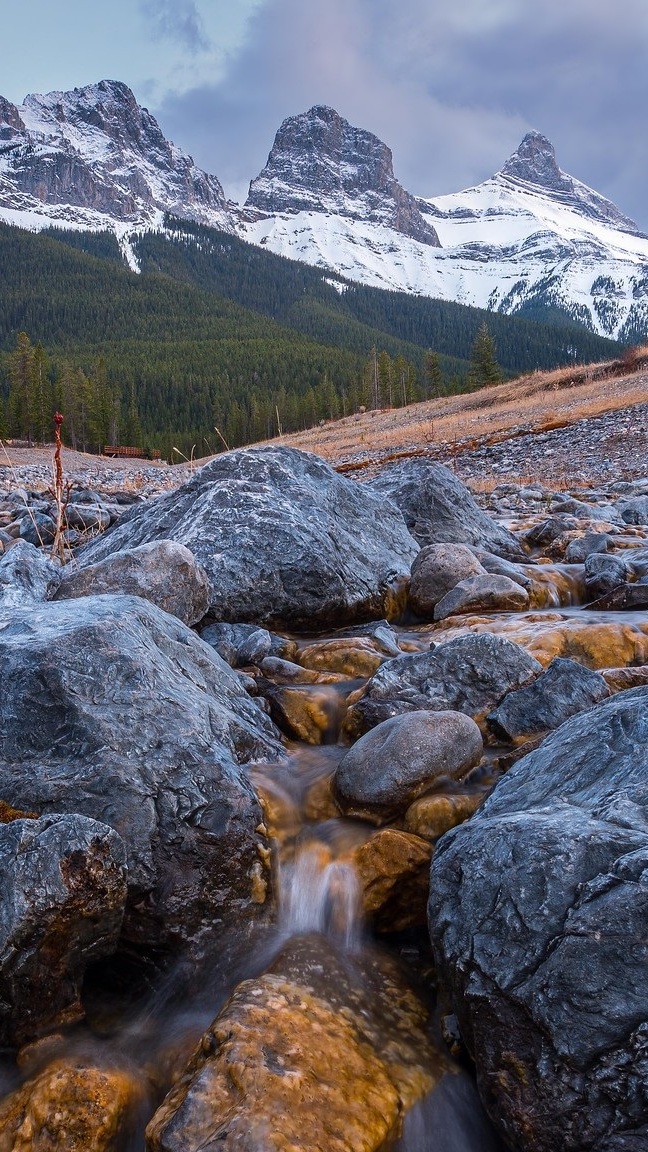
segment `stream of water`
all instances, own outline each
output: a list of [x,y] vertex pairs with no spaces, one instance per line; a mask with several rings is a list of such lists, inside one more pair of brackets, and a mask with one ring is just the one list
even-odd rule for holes
[[[313,803],[313,796],[325,795],[326,783],[346,749],[337,743],[342,694],[338,684],[327,688],[333,702],[328,710],[329,726],[319,746],[292,745],[284,763],[253,775],[253,781],[272,806],[276,838],[274,874],[277,914],[274,926],[259,931],[252,947],[247,943],[242,955],[233,946],[224,978],[222,958],[214,978],[206,977],[190,1003],[179,1001],[172,977],[147,998],[145,1009],[112,1012],[110,1006],[91,1003],[89,1014],[93,1025],[41,1045],[47,1056],[82,1054],[99,1063],[109,1061],[129,1068],[142,1082],[142,1096],[123,1152],[143,1152],[143,1129],[155,1106],[237,983],[266,971],[288,943],[299,937],[322,939],[322,970],[331,949],[357,972],[375,947],[384,947],[401,974],[404,988],[413,981],[424,987],[421,974],[431,964],[424,930],[394,937],[378,946],[363,921],[360,882],[350,857],[372,832],[372,826],[330,815],[324,802]],[[536,606],[527,612],[456,620],[440,625],[410,626],[396,630],[402,650],[426,650],[432,640],[444,640],[469,629],[499,632],[517,640],[535,654],[557,653],[558,637],[568,655],[571,635],[586,627],[590,638],[614,630],[637,648],[634,663],[648,663],[648,626],[645,613],[585,613],[578,607],[581,571],[550,565],[527,568],[537,587]],[[405,1118],[402,1136],[392,1152],[501,1152],[502,1148],[483,1110],[468,1068],[456,1065],[453,1073],[444,1076],[437,1088],[412,1108]],[[8,1059],[0,1073],[0,1090],[7,1092],[15,1085],[17,1076]],[[22,1063],[26,1075],[40,1064],[37,1056]],[[300,691],[322,694],[322,685],[300,687]],[[349,677],[345,688],[361,683]]]

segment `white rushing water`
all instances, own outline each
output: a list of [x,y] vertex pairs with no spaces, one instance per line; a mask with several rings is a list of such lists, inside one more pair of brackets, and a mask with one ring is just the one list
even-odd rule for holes
[[279,922],[281,934],[287,937],[315,932],[325,935],[338,947],[348,952],[356,951],[360,945],[361,933],[361,906],[359,881],[353,866],[347,861],[332,859],[323,844],[313,841],[299,847],[292,859],[279,864]]

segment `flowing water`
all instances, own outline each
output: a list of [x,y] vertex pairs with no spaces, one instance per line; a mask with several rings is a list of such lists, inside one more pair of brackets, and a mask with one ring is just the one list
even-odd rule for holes
[[[30,1075],[47,1060],[61,1055],[128,1070],[141,1087],[131,1128],[118,1152],[143,1152],[145,1124],[212,1019],[240,981],[260,976],[296,939],[307,939],[312,970],[314,941],[321,940],[321,979],[325,982],[331,955],[337,957],[336,981],[341,970],[358,979],[367,965],[376,966],[381,947],[389,959],[390,980],[396,971],[404,989],[414,984],[433,1004],[429,949],[424,929],[390,937],[378,947],[363,919],[362,888],[353,855],[373,834],[372,826],[337,816],[328,783],[345,749],[337,740],[346,695],[365,680],[349,676],[344,684],[299,686],[299,691],[326,700],[320,746],[292,744],[283,764],[254,772],[252,778],[263,798],[273,836],[276,920],[240,951],[233,941],[226,966],[221,959],[212,977],[207,973],[189,1002],[180,997],[172,975],[145,999],[145,1009],[103,1002],[89,993],[88,1006],[91,1025],[47,1042],[23,1059],[23,1075]],[[645,613],[585,613],[578,607],[582,592],[582,570],[578,566],[530,565],[525,570],[533,581],[532,608],[527,612],[456,619],[437,625],[408,626],[396,630],[401,651],[420,651],[468,630],[497,632],[516,640],[543,661],[574,652],[594,667],[648,662],[648,626]],[[468,1069],[458,1066],[406,1114],[401,1138],[392,1152],[501,1152],[502,1148],[482,1108]],[[0,1070],[0,1089],[8,1093],[15,1085],[17,1073],[9,1057]],[[436,1027],[432,1010],[431,1035]]]

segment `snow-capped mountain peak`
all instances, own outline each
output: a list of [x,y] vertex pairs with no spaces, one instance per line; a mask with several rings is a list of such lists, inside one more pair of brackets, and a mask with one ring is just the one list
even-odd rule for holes
[[394,175],[391,150],[378,137],[367,131],[353,126],[331,107],[313,106],[308,112],[286,119],[279,128],[265,168],[251,183],[245,207],[266,214],[286,213],[292,215],[302,212],[332,213],[350,219],[378,224],[429,245],[438,246],[439,242],[433,226],[423,218],[414,197],[407,193]]
[[560,169],[557,163],[553,144],[543,135],[534,131],[526,135],[516,151],[512,154],[496,177],[523,188],[536,189],[556,202],[574,208],[590,218],[634,234],[639,234],[638,225],[623,213],[609,200]]
[[219,180],[197,168],[191,157],[167,141],[153,116],[138,104],[133,92],[122,82],[106,80],[67,92],[28,95],[20,107],[0,98],[0,214],[10,222],[38,228],[54,222],[63,227],[113,228],[117,231],[160,223],[165,211],[231,231],[233,224]]

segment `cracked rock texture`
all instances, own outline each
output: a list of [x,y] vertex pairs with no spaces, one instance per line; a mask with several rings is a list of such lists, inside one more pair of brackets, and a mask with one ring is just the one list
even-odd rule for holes
[[342,477],[318,457],[286,448],[271,447],[240,450],[218,456],[178,489],[123,516],[121,522],[76,554],[81,567],[93,564],[116,551],[167,537],[187,546],[205,570],[210,584],[209,615],[215,620],[256,623],[279,628],[314,628],[385,616],[397,590],[408,579],[412,561],[419,550],[396,506],[365,487]]
[[252,761],[278,757],[282,751],[272,722],[243,689],[236,674],[184,624],[140,597],[103,595],[16,610],[0,629],[1,700],[0,705],[0,798],[11,805],[45,814],[76,812],[115,828],[127,847],[128,899],[121,944],[146,954],[182,953],[197,961],[221,939],[229,924],[244,932],[257,913],[265,883],[259,850],[262,840],[255,830],[262,820],[260,805],[240,766]]
[[525,559],[521,546],[513,534],[499,525],[479,507],[466,485],[444,466],[425,459],[410,459],[383,469],[378,476],[366,483],[366,487],[391,499],[401,511],[410,532],[422,547],[433,544],[452,543],[472,544],[500,556],[515,560]]
[[531,1152],[638,1151],[648,1146],[645,1100],[648,1092],[648,1004],[645,996],[648,967],[648,688],[631,689],[566,722],[511,769],[470,822],[448,833],[438,844],[431,870],[429,925],[440,973],[476,1066],[480,1093],[489,1113],[511,1147]]

